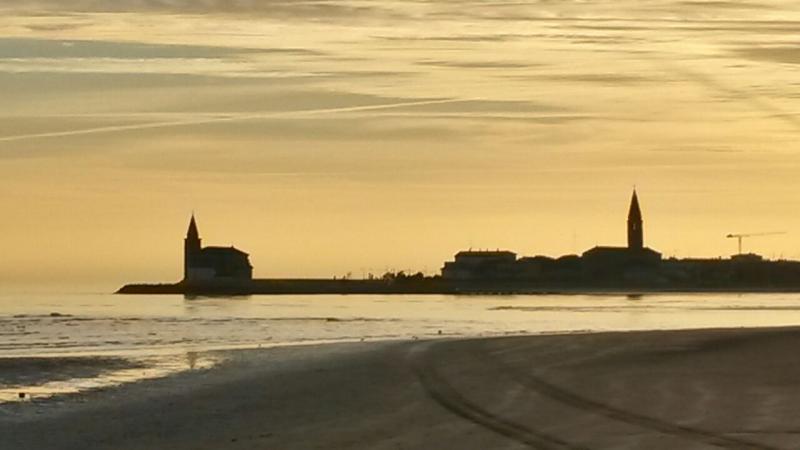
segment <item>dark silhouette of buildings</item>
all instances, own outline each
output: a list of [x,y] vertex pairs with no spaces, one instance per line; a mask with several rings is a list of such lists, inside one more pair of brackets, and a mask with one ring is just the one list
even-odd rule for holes
[[649,272],[656,268],[662,259],[660,253],[644,246],[643,237],[643,224],[642,215],[636,191],[634,189],[629,209],[627,223],[627,247],[617,247],[597,246],[583,253],[582,257],[585,274],[589,278],[640,277],[647,276],[645,272]]
[[192,215],[184,244],[184,283],[197,283],[243,281],[252,280],[252,267],[249,262],[249,255],[244,252],[233,247],[202,247],[194,215]]
[[458,252],[455,256],[454,261],[449,262],[445,262],[442,272],[443,277],[449,279],[459,280],[479,278],[506,278],[514,275],[517,269],[517,255],[509,251],[477,251],[470,250]]
[[543,256],[517,258],[514,253],[506,251],[477,251],[459,252],[451,262],[446,262],[442,270],[442,277],[447,280],[511,280],[540,281],[565,283],[570,282],[590,282],[594,284],[646,281],[655,278],[661,259],[661,253],[644,246],[642,214],[637,194],[634,189],[629,208],[627,222],[627,247],[597,246],[585,252],[580,256],[568,255],[555,259]]
[[382,277],[363,280],[341,279],[252,279],[252,268],[247,254],[233,247],[202,247],[194,215],[190,221],[184,248],[184,277],[182,282],[169,284],[131,284],[122,287],[118,292],[129,294],[242,295],[255,294],[403,294],[516,293],[621,291],[781,291],[800,292],[800,261],[767,260],[753,254],[739,255],[729,258],[714,258],[662,259],[662,254],[644,245],[643,215],[635,189],[629,207],[627,221],[627,247],[597,246],[579,255],[517,257],[516,253],[504,250],[482,251],[471,250],[458,252],[453,261],[444,262],[440,276],[426,277],[422,275],[387,274]]
[[454,261],[446,262],[442,270],[442,278],[454,292],[533,292],[552,289],[615,289],[674,290],[745,290],[800,289],[800,261],[770,261],[753,254],[735,256],[731,258],[713,258],[663,259],[660,253],[644,245],[643,219],[638,197],[634,190],[629,207],[627,222],[627,247],[597,246],[586,251],[581,255],[567,255],[556,258],[541,256],[516,258],[515,253],[504,251],[480,251],[458,252]]

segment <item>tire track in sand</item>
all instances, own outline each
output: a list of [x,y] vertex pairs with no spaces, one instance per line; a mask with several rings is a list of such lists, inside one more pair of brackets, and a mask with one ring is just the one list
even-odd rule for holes
[[570,406],[581,411],[591,413],[629,424],[688,440],[728,449],[745,450],[779,450],[778,448],[701,429],[669,422],[649,416],[616,407],[611,404],[587,398],[557,386],[528,372],[523,373],[503,362],[489,351],[485,349],[485,343],[481,343],[484,350],[477,355],[482,359],[490,360],[493,365],[522,386],[544,396]]
[[549,435],[500,416],[485,409],[465,397],[460,393],[437,372],[432,360],[430,347],[438,344],[434,342],[420,343],[413,347],[408,355],[412,368],[429,397],[451,412],[469,421],[531,448],[545,450],[588,450],[587,448],[571,444],[557,437]]

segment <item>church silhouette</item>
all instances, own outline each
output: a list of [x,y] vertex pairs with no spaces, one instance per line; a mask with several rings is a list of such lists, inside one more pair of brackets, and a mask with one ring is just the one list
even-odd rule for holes
[[631,200],[627,220],[627,247],[597,246],[583,253],[582,257],[584,270],[590,275],[596,276],[633,267],[644,269],[657,267],[661,260],[661,253],[644,246],[643,220],[637,194],[634,189]]
[[252,279],[252,267],[250,263],[248,254],[234,247],[202,247],[194,215],[192,213],[184,245],[184,283],[196,283],[234,281],[246,281]]

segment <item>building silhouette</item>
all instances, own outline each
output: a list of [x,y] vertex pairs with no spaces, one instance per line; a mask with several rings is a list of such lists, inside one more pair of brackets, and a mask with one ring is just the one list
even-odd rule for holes
[[442,270],[442,278],[449,280],[475,281],[486,280],[544,280],[562,282],[583,282],[600,283],[651,278],[662,261],[661,253],[644,246],[643,219],[637,194],[634,189],[631,199],[627,219],[627,247],[597,246],[586,251],[581,255],[566,255],[556,258],[541,256],[516,258],[516,254],[508,251],[463,251],[456,254],[454,260],[446,262]]
[[596,246],[582,254],[584,270],[591,275],[607,275],[613,272],[617,273],[632,269],[647,269],[658,265],[661,260],[661,253],[644,246],[642,215],[636,191],[634,190],[632,195],[627,218],[627,247]]
[[768,291],[800,292],[800,261],[784,260],[768,260],[754,254],[736,255],[730,258],[662,258],[662,254],[644,245],[643,213],[635,189],[627,209],[627,246],[596,246],[579,255],[572,254],[554,257],[540,255],[518,257],[516,253],[504,250],[471,250],[458,252],[453,261],[446,261],[439,276],[427,277],[421,275],[387,274],[383,277],[365,280],[335,279],[253,279],[248,254],[233,247],[202,247],[195,217],[191,217],[184,245],[184,276],[182,282],[166,284],[131,284],[123,286],[118,292],[128,294],[241,295],[265,294],[429,294],[489,293],[502,294],[557,292],[562,289],[572,292],[615,291],[727,291],[731,292]]
[[483,250],[469,250],[458,252],[455,256],[453,261],[446,262],[441,270],[443,277],[449,279],[494,278],[504,278],[514,273],[517,269],[517,256],[514,252],[497,250],[493,251]]
[[250,263],[248,254],[233,247],[202,247],[200,238],[194,215],[192,214],[184,244],[184,283],[196,283],[242,281],[252,280],[252,267]]

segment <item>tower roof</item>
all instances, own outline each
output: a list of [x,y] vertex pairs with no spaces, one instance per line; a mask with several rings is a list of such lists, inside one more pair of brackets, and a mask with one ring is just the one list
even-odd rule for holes
[[631,200],[629,211],[628,220],[631,221],[641,221],[642,219],[641,211],[640,209],[636,191],[634,189]]
[[195,220],[194,214],[192,214],[190,222],[187,233],[187,239],[199,239],[199,235],[197,227]]

